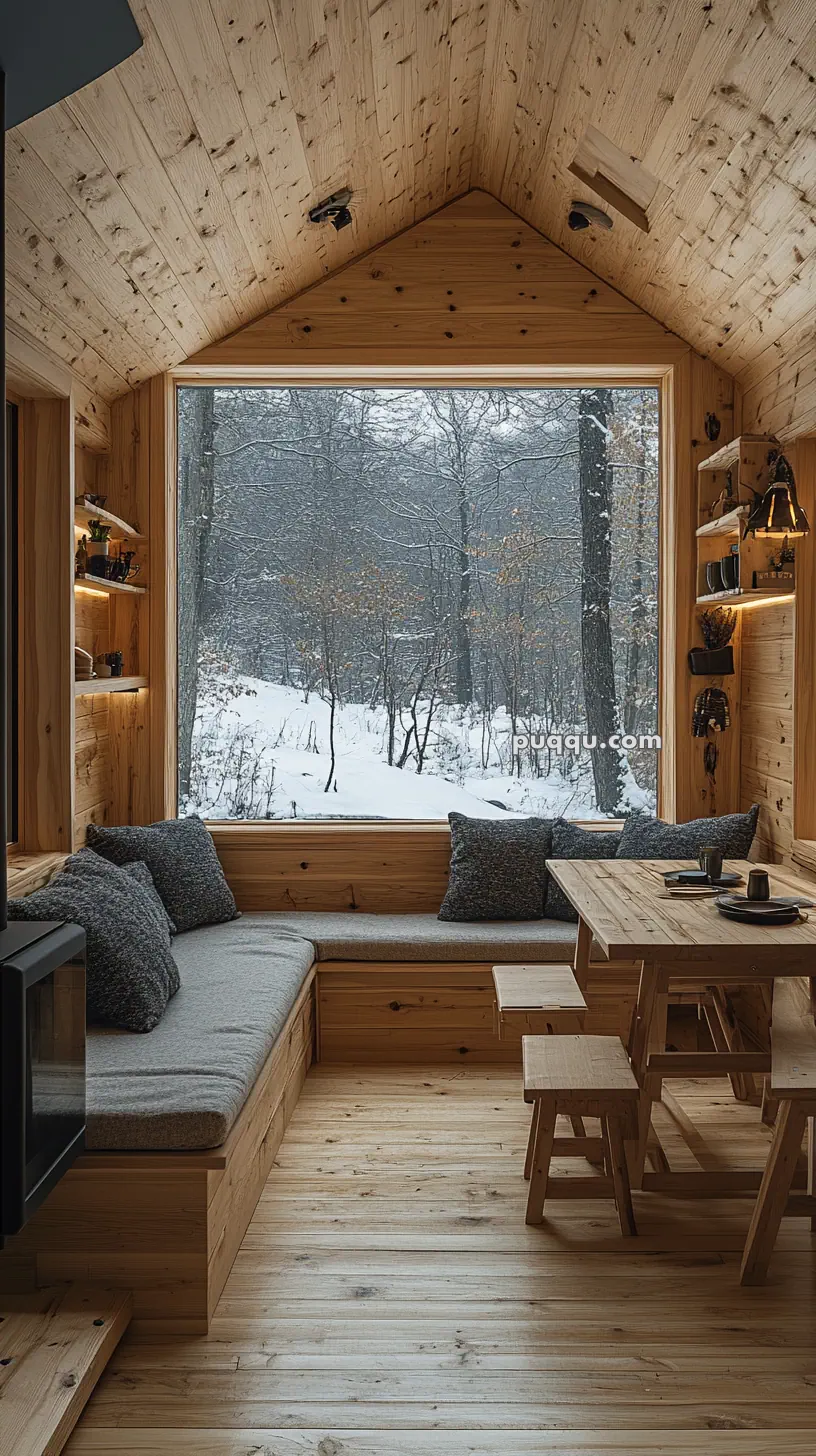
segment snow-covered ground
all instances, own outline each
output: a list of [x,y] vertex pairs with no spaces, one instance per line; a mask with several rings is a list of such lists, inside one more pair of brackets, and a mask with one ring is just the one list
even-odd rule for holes
[[[500,760],[500,747],[507,764],[510,721],[500,709],[490,723],[491,744],[483,767],[483,724],[477,710],[453,705],[437,710],[423,773],[417,774],[413,762],[402,769],[387,764],[387,722],[384,708],[351,703],[338,707],[336,726],[337,763],[333,787],[325,793],[331,765],[329,749],[329,706],[316,695],[244,676],[238,680],[212,679],[204,683],[194,730],[191,795],[182,808],[214,818],[261,818],[372,817],[410,819],[441,819],[452,810],[479,817],[501,818],[520,814],[590,819],[602,817],[594,806],[591,768],[588,755],[567,758],[545,777],[509,777]],[[630,773],[626,793],[628,808],[654,810],[653,796],[639,787]]]

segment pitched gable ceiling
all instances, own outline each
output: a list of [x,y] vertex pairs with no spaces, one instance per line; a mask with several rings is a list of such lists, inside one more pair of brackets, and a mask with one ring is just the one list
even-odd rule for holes
[[[107,76],[8,134],[8,317],[11,328],[44,344],[105,399],[186,358],[473,187],[486,189],[664,324],[750,384],[774,368],[780,355],[810,347],[816,259],[816,15],[809,0],[381,0],[130,0],[145,46]],[[572,196],[603,202],[568,170],[590,126],[642,165],[659,184],[648,234],[616,212],[613,232],[571,232],[565,223]],[[353,225],[340,232],[306,223],[308,206],[345,184],[353,188]]]

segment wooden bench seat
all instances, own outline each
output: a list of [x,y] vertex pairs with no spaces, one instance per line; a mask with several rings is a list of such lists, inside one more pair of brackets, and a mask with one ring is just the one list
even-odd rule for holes
[[[754,1285],[764,1283],[782,1217],[786,1215],[810,1216],[812,1228],[816,1222],[816,1172],[814,1166],[814,1130],[816,1114],[816,1029],[810,980],[779,977],[774,983],[772,1008],[770,1096],[779,1102],[774,1135],[752,1217],[741,1265],[741,1284]],[[801,1153],[804,1134],[809,1127],[808,1196],[791,1196],[791,1188]]]

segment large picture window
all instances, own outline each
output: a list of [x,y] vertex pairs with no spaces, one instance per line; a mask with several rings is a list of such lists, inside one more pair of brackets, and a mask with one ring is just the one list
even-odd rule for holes
[[657,734],[658,396],[656,388],[272,388],[191,386],[179,389],[179,798],[181,810],[219,819],[438,819],[455,810],[485,818],[517,813],[597,819],[655,805]]

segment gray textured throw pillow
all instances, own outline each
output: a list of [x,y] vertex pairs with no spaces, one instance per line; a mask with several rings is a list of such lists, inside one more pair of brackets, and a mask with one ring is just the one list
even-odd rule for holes
[[444,921],[504,920],[530,920],[543,918],[547,881],[546,860],[550,852],[552,823],[548,820],[533,818],[513,820],[476,819],[450,812],[451,852],[449,885],[437,918]]
[[137,881],[143,888],[153,909],[161,928],[166,928],[171,936],[176,934],[176,926],[168,914],[158,893],[147,865],[140,861],[135,861],[119,866],[90,849],[83,849],[70,857],[62,868],[64,873],[82,874],[106,878],[114,884],[122,884],[122,874]]
[[169,999],[179,988],[178,970],[171,953],[169,929],[160,923],[154,902],[134,875],[110,865],[114,876],[93,866],[89,853],[70,857],[64,871],[57,873],[48,885],[24,898],[9,902],[9,919],[29,921],[70,921],[84,928],[87,942],[86,1013],[88,1022],[99,1022],[134,1032],[149,1032],[159,1023]]
[[[583,860],[610,859],[616,857],[621,838],[620,831],[590,831],[564,820],[554,822],[550,859]],[[550,875],[546,901],[546,917],[576,923],[578,914],[566,895]]]
[[142,861],[147,865],[164,906],[179,933],[205,925],[225,922],[237,917],[239,913],[220,864],[211,835],[200,818],[192,816],[184,819],[162,821],[149,826],[87,827],[88,844],[100,855],[120,866],[135,861]]
[[700,850],[707,846],[716,846],[722,849],[725,859],[745,859],[749,854],[756,830],[760,805],[754,805],[749,812],[697,819],[685,823],[671,824],[642,815],[634,815],[626,821],[616,857],[627,859],[665,859],[696,860]]

